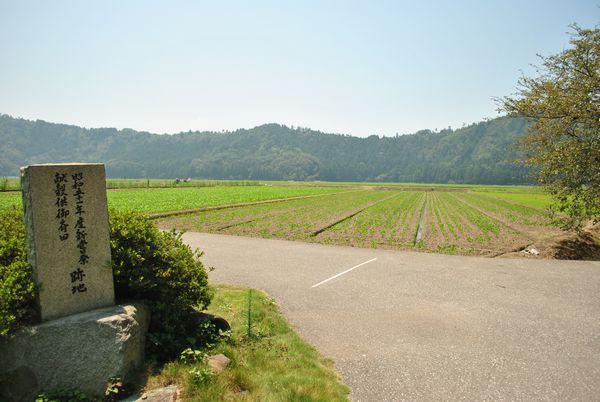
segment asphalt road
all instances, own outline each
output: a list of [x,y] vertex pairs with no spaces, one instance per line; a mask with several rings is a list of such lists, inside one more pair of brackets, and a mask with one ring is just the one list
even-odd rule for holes
[[[492,259],[318,245],[296,242],[193,233],[187,233],[184,238],[188,244],[205,251],[204,263],[216,269],[209,275],[212,282],[228,283],[264,289],[276,300],[285,315],[303,337],[318,348],[323,355],[333,358],[343,380],[351,389],[351,400],[359,401],[599,401],[600,397],[600,262],[517,259]],[[321,282],[354,267],[351,271],[314,287]]]

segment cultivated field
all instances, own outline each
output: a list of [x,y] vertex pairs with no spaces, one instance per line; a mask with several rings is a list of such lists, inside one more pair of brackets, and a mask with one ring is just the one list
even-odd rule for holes
[[[495,256],[524,248],[541,240],[557,236],[561,233],[551,226],[546,211],[551,198],[534,187],[498,186],[452,186],[446,185],[325,183],[265,182],[253,185],[249,182],[228,182],[224,187],[215,182],[206,187],[160,188],[168,185],[168,181],[153,181],[154,188],[130,188],[144,183],[132,180],[121,182],[114,181],[111,185],[126,188],[108,190],[109,207],[121,210],[132,210],[157,215],[159,227],[206,232],[283,239],[363,247],[425,251],[455,254]],[[0,208],[21,207],[20,192],[0,192]],[[173,211],[194,212],[165,217],[166,213]]]
[[[347,189],[341,188],[295,187],[279,187],[262,185],[264,186],[234,186],[190,188],[164,188],[108,190],[107,195],[109,207],[121,210],[131,210],[148,213],[155,213],[202,208],[234,204],[316,195],[347,191]],[[20,208],[22,204],[21,193],[16,191],[10,192],[0,192],[0,208],[5,208],[13,206]]]
[[525,189],[520,192],[505,192],[483,187],[458,191],[448,191],[444,188],[418,190],[399,187],[394,189],[386,187],[386,191],[360,188],[340,193],[333,193],[327,196],[260,205],[244,206],[169,217],[158,221],[161,227],[205,232],[297,240],[322,243],[378,248],[428,251],[454,254],[494,256],[521,249],[539,240],[561,234],[557,229],[552,228],[544,208],[549,201],[546,195]]

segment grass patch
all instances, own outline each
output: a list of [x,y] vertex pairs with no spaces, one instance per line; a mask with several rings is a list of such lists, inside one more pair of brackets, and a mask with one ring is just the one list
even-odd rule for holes
[[186,358],[165,365],[159,373],[149,377],[146,387],[151,388],[176,383],[184,389],[183,400],[204,401],[223,401],[230,400],[253,401],[346,401],[349,390],[345,385],[341,384],[335,371],[331,360],[323,358],[316,350],[297,335],[283,317],[275,303],[265,294],[257,290],[252,290],[251,307],[251,324],[249,332],[248,313],[248,298],[249,290],[230,286],[220,285],[215,288],[216,293],[208,312],[221,316],[228,320],[232,328],[231,338],[214,347],[208,354],[222,353],[232,360],[230,365],[223,373],[216,375],[209,372],[205,363],[200,359],[195,360]]

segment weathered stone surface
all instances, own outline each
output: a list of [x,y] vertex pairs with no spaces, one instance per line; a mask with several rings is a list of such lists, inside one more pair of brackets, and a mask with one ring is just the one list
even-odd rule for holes
[[35,282],[40,285],[39,302],[40,314],[43,321],[57,318],[114,304],[114,288],[112,275],[104,164],[49,164],[45,165],[33,165],[22,168],[22,184],[27,238],[28,260],[33,265]]
[[178,387],[174,385],[169,386],[149,391],[140,395],[135,395],[124,400],[121,402],[174,402],[180,400]]
[[89,393],[102,394],[109,378],[118,376],[126,379],[143,362],[146,331],[149,323],[149,311],[143,304],[137,304],[113,306],[73,315],[23,329],[7,342],[0,344],[0,372],[8,373],[10,379],[4,387],[0,389],[0,400],[19,401],[30,401],[39,391],[61,388],[79,388]]
[[230,359],[226,357],[226,356],[222,354],[217,354],[219,355],[210,356],[207,360],[207,364],[212,371],[217,374],[218,374],[224,371],[229,364],[230,363]]

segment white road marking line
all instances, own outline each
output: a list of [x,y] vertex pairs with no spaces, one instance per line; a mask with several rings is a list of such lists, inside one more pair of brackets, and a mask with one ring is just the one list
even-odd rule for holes
[[373,258],[373,259],[366,261],[355,266],[351,268],[337,274],[314,285],[310,288],[314,288],[323,284],[338,277],[351,271],[359,267],[374,261],[378,259],[377,258]]

